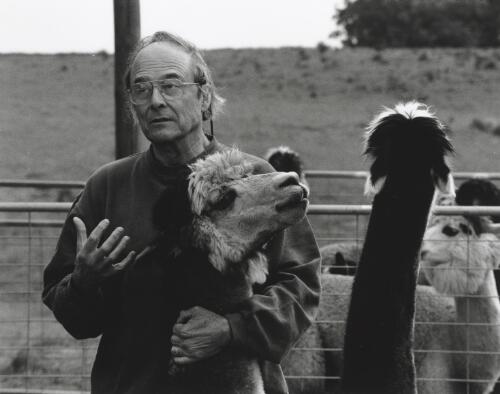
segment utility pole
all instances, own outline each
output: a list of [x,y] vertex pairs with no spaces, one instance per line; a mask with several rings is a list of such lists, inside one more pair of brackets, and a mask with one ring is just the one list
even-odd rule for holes
[[140,0],[114,0],[114,21],[115,43],[115,157],[118,159],[137,152],[138,148],[138,134],[128,113],[127,106],[127,95],[123,78],[129,54],[137,42],[140,38]]

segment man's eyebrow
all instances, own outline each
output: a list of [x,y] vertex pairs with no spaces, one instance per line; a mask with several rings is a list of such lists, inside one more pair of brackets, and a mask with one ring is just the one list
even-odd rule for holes
[[[159,80],[168,79],[182,79],[182,78],[178,73],[174,72],[169,72],[162,76]],[[150,78],[143,76],[139,76],[134,79],[134,83],[146,82],[151,80]]]

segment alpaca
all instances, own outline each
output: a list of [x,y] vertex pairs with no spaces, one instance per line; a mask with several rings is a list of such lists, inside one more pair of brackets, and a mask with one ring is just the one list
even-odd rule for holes
[[[265,244],[278,232],[304,218],[308,202],[306,188],[301,185],[295,173],[273,173],[253,175],[253,165],[245,160],[241,152],[231,149],[223,153],[216,153],[192,165],[188,180],[177,187],[167,190],[159,200],[154,211],[156,225],[164,231],[155,248],[148,254],[150,261],[163,261],[168,254],[174,259],[167,277],[169,298],[173,300],[168,306],[179,311],[197,305],[221,314],[230,312],[252,295],[252,284],[265,282],[268,271]],[[209,359],[181,368],[171,364],[171,379],[166,383],[165,390],[181,394],[208,393],[224,393],[259,394],[264,393],[262,377],[257,359],[235,348],[228,348]]]
[[[459,205],[465,205],[469,206],[473,205],[484,206],[500,206],[500,189],[492,182],[486,179],[478,178],[472,178],[462,183],[456,193],[456,203]],[[493,226],[493,229],[488,227],[489,221],[481,221],[478,216],[469,218],[472,222],[476,231],[479,233],[492,231],[496,233],[500,233],[500,230],[497,230],[499,225]],[[496,216],[489,217],[493,223],[500,223],[500,217]]]
[[[432,394],[489,393],[493,384],[500,374],[500,308],[492,272],[500,263],[500,243],[494,235],[488,234],[477,235],[469,222],[461,217],[433,216],[430,227],[426,230],[421,251],[421,271],[432,286],[417,286],[416,296],[415,333],[414,347],[418,394]],[[343,362],[341,350],[344,344],[345,331],[344,326],[353,277],[342,275],[322,274],[323,295],[317,320],[321,322],[312,327],[296,346],[299,350],[292,351],[282,366],[286,374],[297,376],[326,376],[330,378],[325,384],[319,379],[293,379],[290,392],[294,394],[303,393],[341,393],[339,382]],[[306,351],[305,348],[314,349],[325,348],[329,351]],[[467,326],[456,326],[455,322],[472,323]],[[477,352],[467,355],[467,345],[469,352]],[[450,202],[441,200],[445,205]],[[452,294],[445,297],[440,294]]]
[[304,165],[302,159],[298,153],[287,146],[277,146],[269,149],[264,156],[264,159],[270,163],[277,171],[288,172],[296,172],[299,176],[301,183],[307,185],[304,170]]
[[362,243],[351,241],[353,242],[338,242],[325,245],[320,248],[320,252],[322,259],[322,273],[326,273],[346,275],[354,275],[360,258]]
[[[456,195],[456,204],[461,205],[500,206],[500,190],[494,183],[487,179],[479,178],[471,178],[462,183],[457,190]],[[495,222],[500,222],[500,218],[496,217],[492,220]]]
[[444,156],[454,151],[446,135],[444,126],[422,103],[410,102],[385,111],[374,119],[370,125],[367,133],[365,154],[373,158],[367,190],[371,190],[375,196],[366,236],[352,289],[350,304],[346,325],[343,372],[341,382],[344,393],[392,393],[403,394],[416,392],[415,366],[412,351],[418,264],[418,254],[425,230],[436,186],[448,193],[454,191],[449,168]]
[[[440,296],[435,292],[448,297],[441,297],[442,302],[449,302],[451,307],[433,316],[432,323],[442,323],[429,325],[429,316],[422,316],[419,324],[416,328],[415,348],[420,350],[415,355],[419,380],[419,393],[490,393],[500,374],[500,303],[493,273],[493,269],[497,268],[500,261],[500,242],[493,234],[476,234],[469,221],[462,217],[445,217],[427,229],[421,251],[421,268],[435,291],[429,294],[426,301]],[[448,324],[458,322],[464,325]]]

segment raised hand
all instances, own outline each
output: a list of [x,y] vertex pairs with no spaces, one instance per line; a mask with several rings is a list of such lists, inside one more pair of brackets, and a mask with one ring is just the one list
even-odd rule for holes
[[77,234],[76,260],[72,279],[78,288],[85,289],[92,289],[96,288],[107,278],[114,275],[124,269],[135,257],[135,252],[131,251],[127,256],[120,261],[118,260],[123,253],[129,240],[129,236],[124,236],[122,227],[117,227],[99,247],[100,242],[104,232],[109,224],[109,220],[105,219],[99,223],[87,238],[87,231],[84,223],[79,217],[74,217],[73,220]]

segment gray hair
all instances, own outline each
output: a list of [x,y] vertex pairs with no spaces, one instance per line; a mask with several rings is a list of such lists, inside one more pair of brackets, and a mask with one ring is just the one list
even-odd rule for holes
[[[194,82],[207,87],[209,96],[210,103],[207,109],[202,114],[204,120],[208,120],[214,117],[221,112],[225,101],[218,93],[209,68],[202,55],[201,51],[192,43],[180,37],[168,32],[162,31],[158,31],[151,35],[143,38],[137,43],[135,47],[129,55],[124,76],[125,82],[125,87],[129,90],[131,82],[131,68],[139,52],[150,44],[157,42],[169,42],[182,48],[191,56],[194,67]],[[136,120],[136,113],[129,99],[129,106],[135,122]]]

